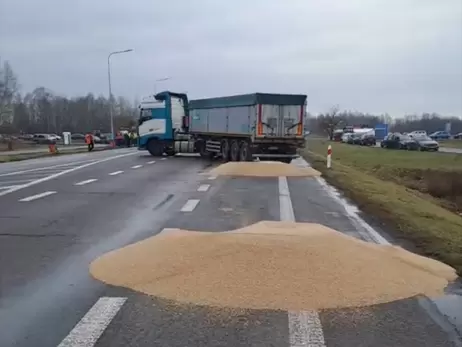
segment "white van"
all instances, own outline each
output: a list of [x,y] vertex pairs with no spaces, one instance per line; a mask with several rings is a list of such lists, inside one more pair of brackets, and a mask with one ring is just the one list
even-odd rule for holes
[[427,136],[427,135],[426,131],[420,130],[416,130],[418,131],[413,131],[408,134],[410,137],[417,136]]

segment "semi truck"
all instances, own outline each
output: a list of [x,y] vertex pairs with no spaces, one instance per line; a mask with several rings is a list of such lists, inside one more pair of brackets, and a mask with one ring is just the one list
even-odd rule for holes
[[165,91],[142,100],[139,106],[140,114],[138,125],[138,150],[148,150],[152,156],[173,155],[180,153],[199,153],[201,157],[208,158],[220,157],[225,161],[251,161],[255,158],[276,160],[284,162],[288,162],[297,157],[297,149],[305,147],[304,123],[307,95],[257,93],[193,100],[188,100],[187,94]]

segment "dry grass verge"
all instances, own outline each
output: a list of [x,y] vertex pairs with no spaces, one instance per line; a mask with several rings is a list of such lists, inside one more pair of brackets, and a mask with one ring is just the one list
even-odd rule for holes
[[[462,156],[453,154],[412,152],[355,146],[333,143],[333,166],[331,170],[326,170],[325,155],[328,142],[324,140],[310,140],[304,154],[316,170],[320,170],[328,181],[339,188],[365,212],[377,217],[395,232],[394,236],[412,241],[419,253],[442,261],[456,268],[459,274],[462,274],[462,217],[455,211],[460,207],[458,190],[462,169]],[[451,195],[456,200],[451,200]]]

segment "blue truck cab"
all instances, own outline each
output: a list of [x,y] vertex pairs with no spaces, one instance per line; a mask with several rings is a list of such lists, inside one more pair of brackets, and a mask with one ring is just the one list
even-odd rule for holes
[[162,92],[144,99],[139,105],[140,111],[140,116],[138,122],[138,150],[147,150],[153,155],[159,156],[164,152],[173,155],[174,147],[174,143],[178,134],[187,131],[188,115],[187,109],[188,105],[187,95],[168,92]]

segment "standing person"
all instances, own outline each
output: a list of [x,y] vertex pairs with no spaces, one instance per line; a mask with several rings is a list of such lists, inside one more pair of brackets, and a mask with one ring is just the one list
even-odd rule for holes
[[92,134],[91,133],[87,133],[85,136],[85,143],[87,144],[89,152],[93,150],[94,146],[94,139]]
[[135,134],[132,130],[130,133],[130,141],[131,145],[134,145],[135,143]]
[[126,142],[126,147],[130,147],[130,136],[128,132],[125,132],[124,134],[125,144]]

